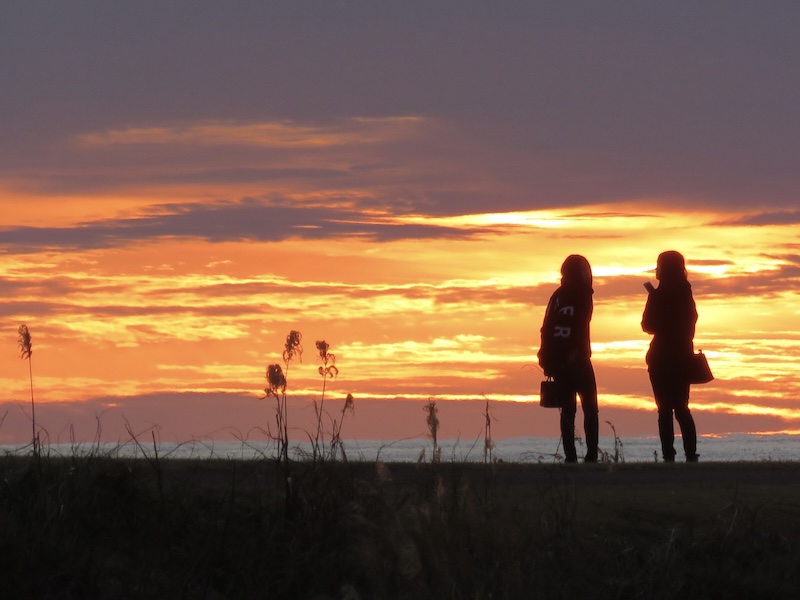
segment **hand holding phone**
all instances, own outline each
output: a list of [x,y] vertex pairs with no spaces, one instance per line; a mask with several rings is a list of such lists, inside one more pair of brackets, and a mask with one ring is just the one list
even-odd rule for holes
[[648,293],[652,293],[655,289],[653,285],[648,281],[643,284]]

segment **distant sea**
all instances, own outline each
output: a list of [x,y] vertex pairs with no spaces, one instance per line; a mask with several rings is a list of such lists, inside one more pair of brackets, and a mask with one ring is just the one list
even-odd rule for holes
[[[800,436],[784,434],[730,434],[719,436],[699,436],[698,447],[701,461],[717,462],[734,461],[800,461]],[[253,442],[213,442],[204,440],[179,443],[161,443],[157,449],[158,457],[180,459],[261,459],[276,456],[275,443]],[[354,461],[414,462],[431,460],[433,453],[432,440],[423,437],[401,440],[344,440],[344,447],[347,460]],[[553,463],[563,461],[563,449],[558,438],[522,437],[495,441],[490,455],[492,460],[515,463]],[[601,437],[600,442],[601,454],[605,453],[609,460],[628,463],[660,462],[660,443],[657,437],[641,437],[621,438],[616,444],[612,437]],[[98,453],[119,458],[154,456],[156,452],[154,446],[130,444],[55,444],[43,447],[46,454],[66,456]],[[475,440],[439,440],[440,460],[451,462],[484,462],[484,439]],[[295,459],[310,455],[309,443],[291,443],[290,452]],[[24,454],[30,452],[30,447],[0,446],[0,454]],[[675,439],[676,461],[684,460],[680,435]],[[579,457],[585,449],[579,442],[577,446]]]

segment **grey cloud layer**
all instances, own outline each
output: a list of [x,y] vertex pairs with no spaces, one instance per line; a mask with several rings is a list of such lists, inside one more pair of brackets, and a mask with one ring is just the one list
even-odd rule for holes
[[128,245],[132,243],[170,237],[199,238],[214,242],[251,240],[272,242],[290,238],[316,239],[355,236],[377,241],[386,241],[396,239],[440,239],[450,237],[468,237],[484,230],[478,229],[470,231],[431,225],[396,225],[368,219],[356,211],[328,209],[324,207],[300,208],[282,205],[270,206],[244,201],[237,203],[175,205],[169,214],[86,223],[73,227],[23,227],[0,229],[0,247],[14,248],[15,252],[33,252],[46,248],[89,249]]
[[[383,218],[365,216],[358,208],[380,206],[384,203],[381,198],[358,198],[353,209],[322,205],[303,206],[273,199],[271,204],[254,199],[245,199],[238,202],[226,202],[158,205],[150,207],[150,213],[128,218],[102,220],[61,227],[0,227],[0,247],[15,253],[33,253],[45,249],[84,250],[125,246],[168,238],[201,239],[214,243],[244,241],[275,242],[287,239],[317,240],[335,238],[355,237],[380,243],[398,240],[463,239],[495,233],[500,230],[489,227],[450,227],[437,225],[392,223],[390,213]],[[800,214],[796,210],[779,213],[761,213],[739,220],[735,224],[755,227],[796,223]],[[792,265],[797,265],[797,245],[783,248],[776,247],[773,257]],[[764,285],[771,289],[770,283],[795,277],[796,266],[786,266],[778,273],[767,274]],[[51,285],[69,284],[56,277],[51,279]],[[755,275],[746,278],[752,286],[759,276]],[[706,264],[716,264],[720,261],[700,261]],[[0,289],[11,285],[0,281]]]
[[[73,160],[59,143],[84,134],[129,127],[214,121],[259,122],[284,119],[325,123],[341,118],[419,115],[452,124],[447,137],[435,147],[497,190],[492,208],[504,210],[643,197],[682,197],[719,206],[796,206],[800,177],[800,87],[795,73],[800,72],[800,5],[792,2],[746,3],[680,1],[667,3],[511,3],[500,6],[474,2],[331,3],[281,2],[239,3],[233,8],[214,2],[63,3],[35,1],[0,6],[0,129],[0,176],[13,180],[48,176]],[[456,188],[451,195],[440,189],[418,196],[433,214],[451,214],[461,207],[471,211],[486,204],[486,192],[472,193]],[[201,176],[216,181],[268,180],[281,172],[248,168],[207,171]],[[73,184],[89,185],[94,174],[76,172]],[[421,146],[417,152],[430,161],[437,155]],[[312,167],[308,177],[332,175]],[[154,154],[159,163],[171,154]],[[423,187],[424,178],[408,185]],[[68,179],[52,182],[69,187]]]
[[[800,224],[800,210],[787,210],[778,212],[760,212],[740,219],[728,224],[763,226],[772,225],[783,225]],[[799,191],[797,201],[800,201],[800,193]]]

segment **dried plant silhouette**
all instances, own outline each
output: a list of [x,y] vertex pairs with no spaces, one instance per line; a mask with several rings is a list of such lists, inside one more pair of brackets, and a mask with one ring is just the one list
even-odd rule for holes
[[495,446],[492,437],[491,429],[492,421],[492,417],[490,413],[489,400],[486,399],[484,415],[485,419],[484,436],[484,463],[492,463],[492,453]]
[[352,415],[355,411],[354,399],[351,393],[348,393],[346,397],[345,402],[341,411],[341,419],[337,422],[334,418],[332,435],[330,447],[331,459],[335,461],[340,451],[343,459],[347,461],[344,445],[341,439],[341,430],[345,417],[348,412]]
[[312,442],[312,451],[313,459],[315,460],[324,458],[323,454],[322,446],[324,442],[322,425],[325,395],[328,379],[334,379],[338,374],[338,369],[335,365],[336,360],[336,356],[330,352],[330,345],[324,340],[318,340],[315,344],[321,360],[323,364],[318,368],[318,372],[323,379],[321,396],[319,403],[314,402],[314,407],[316,419],[316,433]]
[[279,446],[279,460],[283,461],[285,456],[288,456],[288,431],[286,411],[286,395],[287,381],[282,366],[276,363],[268,365],[266,372],[267,386],[265,389],[266,397],[274,397],[277,403],[276,412],[276,417],[277,435],[271,434],[271,428],[267,428],[270,432],[270,436],[278,440]]
[[614,424],[610,421],[605,421],[612,429],[614,441],[614,449],[613,454],[605,451],[601,451],[602,458],[602,462],[625,463],[624,452],[624,445],[621,439],[618,435]]
[[432,462],[439,462],[441,457],[441,450],[438,445],[438,433],[439,427],[438,412],[435,401],[430,398],[428,402],[422,409],[427,413],[426,420],[426,424],[428,428],[429,434],[433,444],[433,451]]
[[34,397],[34,390],[32,372],[32,336],[26,324],[21,324],[18,330],[18,344],[20,348],[21,355],[21,359],[28,361],[31,405],[32,433],[32,446],[34,455],[38,455],[40,449],[36,426],[35,404]]
[[285,366],[285,370],[277,363],[268,365],[266,372],[267,385],[265,389],[266,397],[274,397],[277,403],[276,412],[276,418],[277,434],[272,434],[269,427],[270,436],[278,442],[279,449],[278,460],[283,466],[287,496],[287,502],[292,492],[292,485],[289,458],[289,444],[287,394],[288,376],[291,361],[295,358],[302,359],[303,348],[301,344],[302,335],[299,331],[291,330],[286,339],[282,356]]

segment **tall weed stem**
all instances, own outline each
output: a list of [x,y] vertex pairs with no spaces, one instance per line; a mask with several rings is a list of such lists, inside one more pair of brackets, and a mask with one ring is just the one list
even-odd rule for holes
[[317,422],[317,427],[312,449],[314,461],[324,458],[322,448],[322,444],[324,443],[322,425],[324,403],[327,381],[334,378],[338,375],[338,369],[335,365],[336,357],[333,353],[329,352],[330,346],[325,340],[318,340],[316,345],[322,364],[318,369],[319,374],[323,378],[321,395],[319,404],[315,404],[315,414]]
[[32,374],[32,340],[30,332],[26,324],[21,324],[18,330],[19,337],[18,342],[21,353],[21,358],[28,361],[31,405],[32,431],[32,446],[34,455],[38,457],[39,453],[39,447],[36,424],[33,379]]

